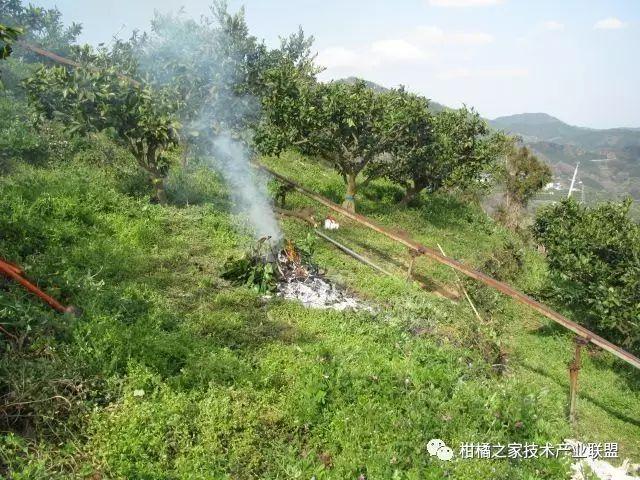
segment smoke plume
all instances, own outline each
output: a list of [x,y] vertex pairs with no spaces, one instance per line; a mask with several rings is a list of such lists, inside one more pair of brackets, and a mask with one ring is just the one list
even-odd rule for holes
[[282,235],[266,193],[267,191],[264,179],[250,164],[250,155],[245,145],[232,139],[229,133],[216,135],[212,140],[211,151],[220,166],[219,170],[230,190],[233,199],[238,210],[247,215],[257,237],[269,236],[275,241],[280,240]]
[[248,218],[256,238],[269,236],[277,242],[282,236],[267,194],[265,179],[251,165],[251,131],[249,127],[260,115],[259,102],[247,92],[247,55],[257,44],[255,38],[249,36],[242,10],[234,15],[228,14],[224,3],[214,3],[212,10],[214,20],[204,17],[198,22],[186,18],[182,15],[162,15],[157,13],[152,25],[152,35],[142,41],[140,67],[156,84],[172,88],[185,100],[180,112],[183,129],[182,136],[188,144],[189,150],[218,172],[225,181],[237,211]]

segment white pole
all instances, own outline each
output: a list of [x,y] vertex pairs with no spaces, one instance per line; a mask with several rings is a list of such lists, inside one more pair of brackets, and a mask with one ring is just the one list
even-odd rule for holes
[[570,186],[567,198],[571,198],[570,197],[572,193],[576,178],[578,169],[580,162],[578,162],[575,168]]

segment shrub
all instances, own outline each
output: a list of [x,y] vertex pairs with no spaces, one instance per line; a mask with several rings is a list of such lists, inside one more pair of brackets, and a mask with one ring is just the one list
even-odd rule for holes
[[92,150],[94,146],[90,138],[70,137],[63,132],[63,126],[57,122],[41,122],[36,128],[35,123],[36,112],[21,99],[9,93],[0,94],[0,173],[8,171],[10,166],[22,162],[37,166],[43,166],[68,162],[77,154],[86,150]]
[[550,271],[549,294],[559,304],[572,311],[578,321],[637,353],[640,349],[640,227],[629,218],[630,200],[619,203],[604,203],[591,208],[580,205],[570,199],[539,211],[534,227],[534,235],[546,247]]
[[9,164],[9,161],[15,158],[20,158],[30,163],[34,163],[45,156],[47,148],[45,143],[42,140],[29,120],[31,112],[25,105],[15,101],[10,95],[5,94],[0,97],[0,171]]

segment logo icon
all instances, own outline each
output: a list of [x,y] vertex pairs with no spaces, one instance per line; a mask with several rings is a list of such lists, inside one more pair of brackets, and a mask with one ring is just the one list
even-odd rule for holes
[[427,449],[428,453],[432,456],[437,456],[437,458],[443,461],[449,461],[453,458],[454,454],[453,450],[449,447],[440,439],[435,438],[429,441],[427,445]]

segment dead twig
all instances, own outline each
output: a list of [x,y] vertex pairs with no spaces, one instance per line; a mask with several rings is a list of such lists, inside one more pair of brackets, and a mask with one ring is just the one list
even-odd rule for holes
[[43,402],[56,399],[64,400],[71,409],[72,405],[71,402],[66,398],[60,395],[56,395],[48,398],[29,401],[23,402],[18,402],[0,405],[0,409],[4,410],[9,407],[20,406],[30,404]]
[[18,337],[17,337],[8,331],[1,325],[0,326],[0,332],[4,333],[6,336],[12,339],[16,342],[20,341],[19,340]]
[[[476,308],[464,286],[458,274],[455,269],[452,269],[456,277],[457,282],[465,297],[467,301],[471,307],[475,315],[480,322],[483,322],[483,320]],[[438,242],[437,245],[442,255],[446,257],[446,254]]]

